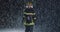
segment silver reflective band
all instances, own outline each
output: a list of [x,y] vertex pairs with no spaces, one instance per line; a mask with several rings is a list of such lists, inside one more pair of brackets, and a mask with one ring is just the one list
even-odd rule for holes
[[33,18],[36,19],[36,18],[37,17]]
[[25,7],[28,8],[28,6]]
[[24,12],[24,14],[29,15],[35,15],[35,13],[28,13]]
[[29,6],[32,8],[33,8],[33,6]]
[[33,8],[33,6],[26,6],[26,8],[30,8],[29,7]]

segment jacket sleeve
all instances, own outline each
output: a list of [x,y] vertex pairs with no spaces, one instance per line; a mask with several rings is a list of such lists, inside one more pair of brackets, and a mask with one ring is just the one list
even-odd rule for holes
[[23,9],[22,21],[24,23],[25,18],[24,11],[27,9]]
[[35,15],[33,15],[33,19],[35,23],[37,16],[36,18],[36,13],[34,9],[33,8]]

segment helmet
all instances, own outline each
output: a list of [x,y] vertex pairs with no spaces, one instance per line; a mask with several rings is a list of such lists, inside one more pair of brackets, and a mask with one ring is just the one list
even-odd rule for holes
[[33,6],[32,2],[27,2],[26,4],[26,8],[33,8]]
[[32,2],[28,2],[25,4],[32,4]]

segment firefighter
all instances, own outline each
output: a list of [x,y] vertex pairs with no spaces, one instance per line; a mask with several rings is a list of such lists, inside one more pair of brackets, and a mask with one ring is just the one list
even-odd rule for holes
[[25,27],[25,32],[33,32],[33,27],[35,23],[34,20],[36,20],[35,13],[34,9],[33,8],[32,2],[28,2],[26,5],[26,9],[24,11],[24,17],[23,15],[24,22],[23,20]]

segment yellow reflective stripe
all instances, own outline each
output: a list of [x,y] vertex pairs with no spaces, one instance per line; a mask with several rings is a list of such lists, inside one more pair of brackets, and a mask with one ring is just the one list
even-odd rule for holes
[[35,15],[35,13],[28,13],[24,12],[24,14],[29,15]]
[[28,22],[27,24],[25,20],[24,25],[34,25],[34,23],[32,19],[32,23],[28,24]]
[[29,23],[31,24],[24,23],[24,25],[34,25],[34,23]]

